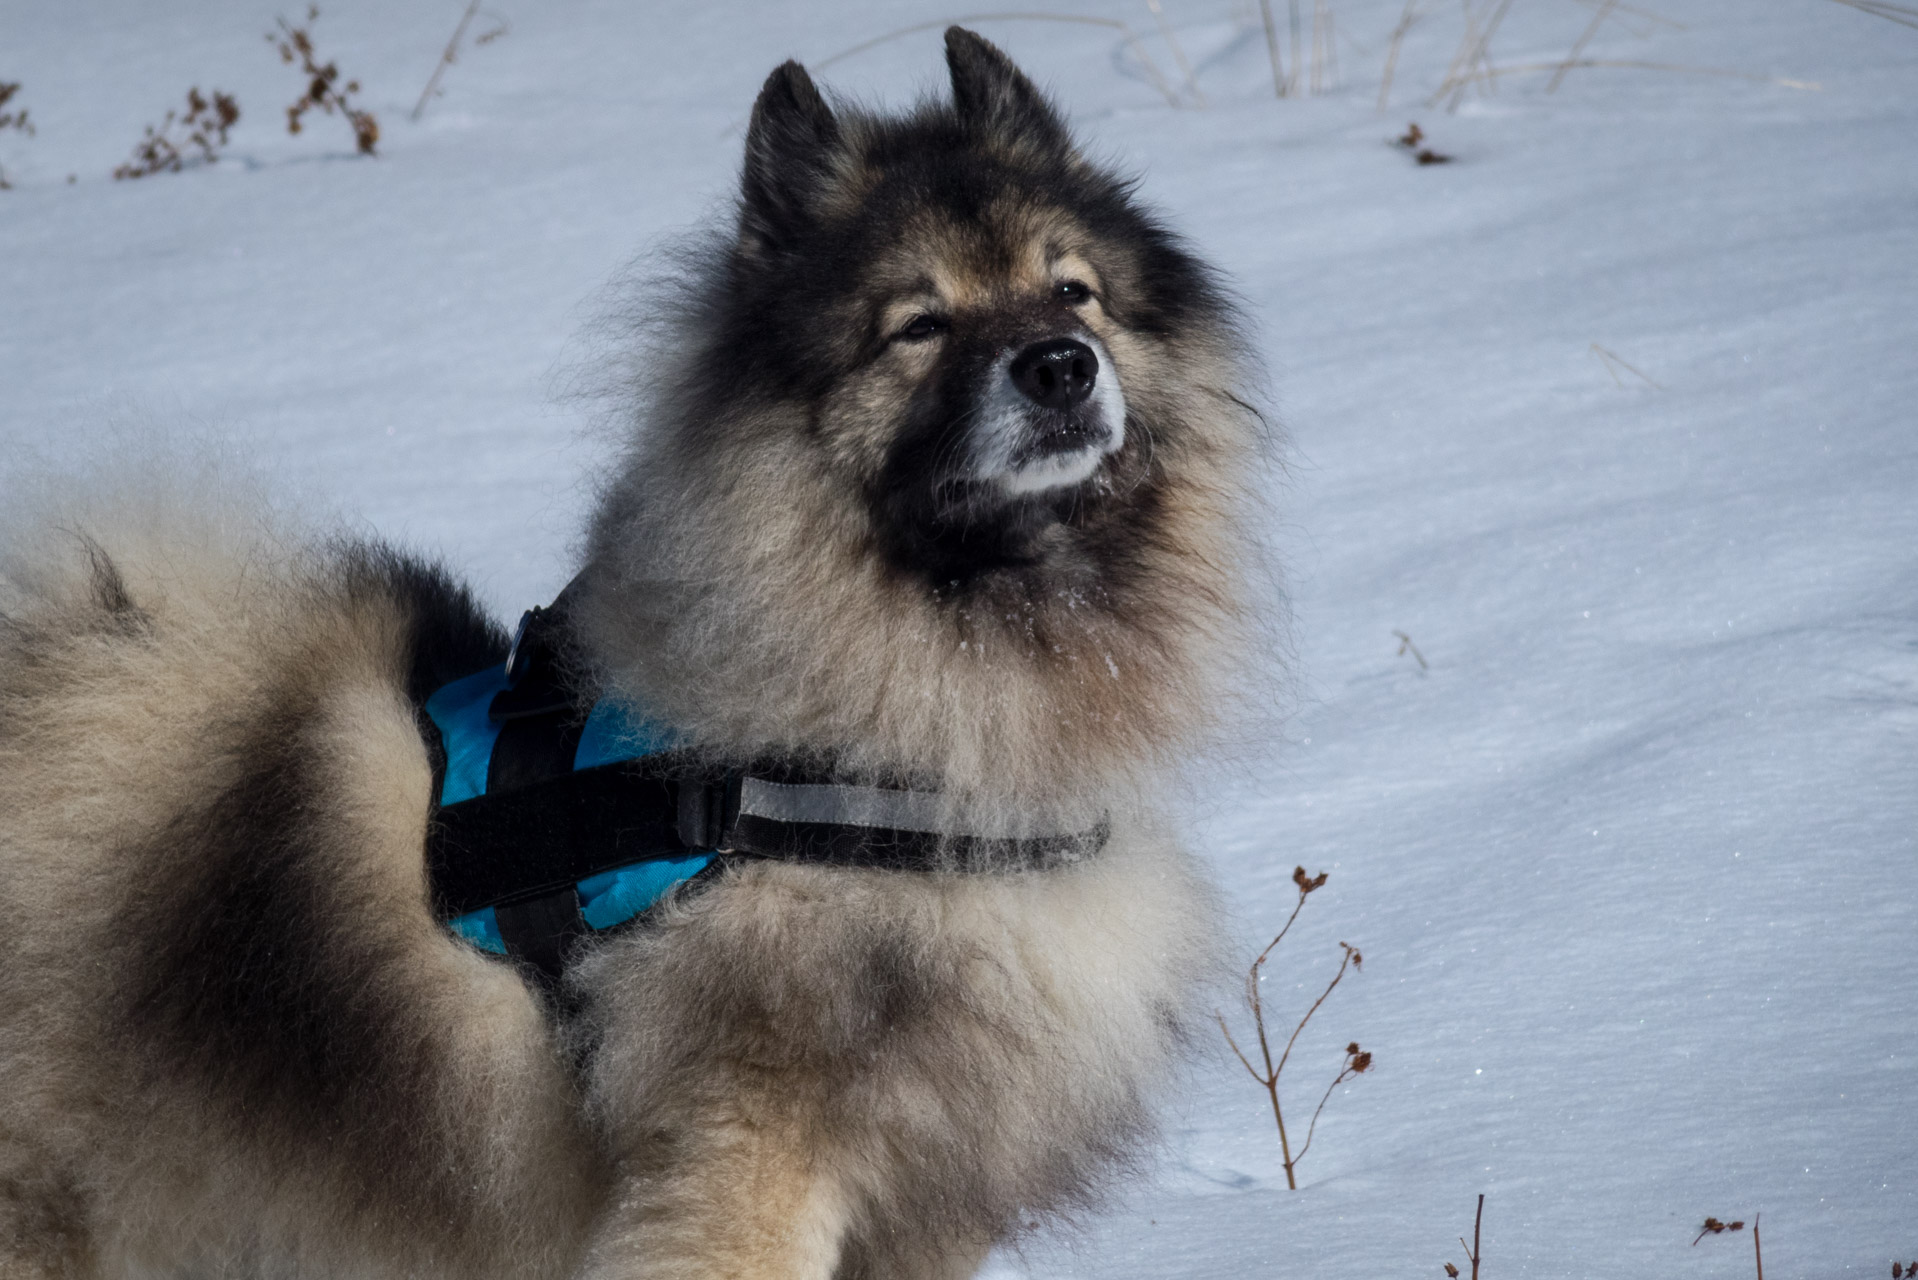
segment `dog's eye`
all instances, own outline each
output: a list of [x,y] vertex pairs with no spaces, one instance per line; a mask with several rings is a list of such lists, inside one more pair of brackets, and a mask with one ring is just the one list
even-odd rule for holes
[[1082,282],[1075,280],[1067,280],[1056,285],[1053,292],[1056,299],[1069,305],[1076,306],[1088,301],[1092,296],[1090,288]]
[[948,321],[942,317],[922,313],[913,317],[898,333],[899,337],[913,341],[921,341],[944,331],[949,327]]

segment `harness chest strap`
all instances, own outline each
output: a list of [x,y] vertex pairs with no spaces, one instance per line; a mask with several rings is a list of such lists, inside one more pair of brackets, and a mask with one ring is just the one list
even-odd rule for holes
[[736,857],[927,872],[967,865],[1023,870],[1059,866],[1090,855],[1106,842],[1106,827],[1062,833],[957,822],[937,793],[736,772],[714,775],[677,748],[672,733],[607,699],[582,708],[569,697],[544,631],[556,624],[548,610],[533,610],[525,618],[508,663],[446,685],[426,700],[424,710],[439,739],[438,809],[428,831],[427,866],[435,901],[452,929],[483,949],[524,960],[555,981],[576,939],[632,920],[675,887]]

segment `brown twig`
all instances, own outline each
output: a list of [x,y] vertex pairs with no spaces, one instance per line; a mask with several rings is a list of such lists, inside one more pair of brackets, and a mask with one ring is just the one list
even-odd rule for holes
[[1317,1122],[1333,1091],[1346,1080],[1369,1070],[1373,1058],[1369,1051],[1363,1051],[1356,1041],[1348,1043],[1344,1064],[1340,1072],[1326,1090],[1309,1124],[1307,1137],[1296,1158],[1302,1160],[1312,1144]]
[[[0,131],[11,129],[31,137],[36,131],[30,119],[30,111],[22,107],[15,110],[0,110]],[[18,82],[0,82],[0,109],[15,97],[22,85]],[[0,169],[0,190],[12,189],[6,179],[4,169]]]
[[1406,4],[1398,24],[1392,33],[1383,72],[1377,109],[1383,111],[1386,107],[1397,61],[1405,35],[1418,16],[1417,9],[1418,0],[1406,0]]
[[1602,0],[1593,18],[1576,42],[1546,88],[1548,94],[1554,93],[1574,65],[1587,44],[1611,16],[1618,0]]
[[1370,1068],[1373,1055],[1360,1049],[1356,1042],[1349,1044],[1340,1073],[1323,1096],[1309,1126],[1306,1144],[1295,1157],[1290,1147],[1278,1086],[1281,1075],[1299,1035],[1345,974],[1347,968],[1362,969],[1362,953],[1341,941],[1344,954],[1338,970],[1320,995],[1300,1019],[1278,1060],[1274,1061],[1264,1014],[1260,985],[1263,967],[1298,917],[1307,897],[1327,882],[1327,872],[1309,877],[1302,866],[1295,868],[1292,878],[1299,895],[1285,925],[1254,961],[1246,974],[1247,1000],[1253,1013],[1263,1070],[1254,1066],[1248,1054],[1237,1044],[1222,1013],[1214,1013],[1228,1044],[1250,1076],[1268,1092],[1281,1144],[1282,1160],[1289,1189],[1297,1190],[1296,1166],[1310,1146],[1318,1119],[1331,1093],[1341,1082]]
[[1300,0],[1288,0],[1288,19],[1290,42],[1290,54],[1287,87],[1288,96],[1298,96],[1301,83],[1301,54],[1302,46]]
[[1337,77],[1334,19],[1326,0],[1315,0],[1313,15],[1309,94],[1316,95],[1326,92]]
[[[29,110],[23,107],[13,111],[0,111],[0,129],[12,129],[33,136],[36,130],[31,122]],[[0,107],[3,107],[16,96],[21,87],[20,82],[0,83]]]
[[1624,384],[1617,374],[1617,368],[1622,368],[1653,388],[1659,390],[1665,390],[1662,386],[1638,369],[1613,352],[1593,341],[1590,349],[1598,356],[1616,384],[1622,388]]
[[[308,82],[306,90],[286,111],[289,134],[302,132],[302,116],[315,107],[328,115],[337,111],[344,116],[353,132],[359,154],[375,155],[380,131],[375,115],[352,104],[351,95],[360,91],[359,82],[350,80],[342,83],[337,64],[318,62],[310,34],[305,27],[293,27],[282,17],[276,19],[280,34],[266,33],[268,43],[274,45],[286,64],[298,63]],[[309,5],[306,20],[309,26],[321,13],[316,5]]]
[[1138,58],[1150,81],[1173,108],[1181,106],[1177,96],[1144,45],[1130,26],[1121,20],[1087,15],[1039,12],[990,12],[970,14],[918,23],[893,30],[854,45],[817,62],[807,64],[815,71],[822,71],[827,67],[890,41],[920,32],[949,26],[1002,21],[1046,21],[1105,27],[1119,32],[1123,40]]
[[[183,117],[170,110],[158,128],[148,126],[131,159],[113,170],[115,180],[135,179],[164,172],[179,172],[188,161],[186,148],[198,148],[198,162],[210,164],[218,161],[220,149],[227,143],[229,129],[241,117],[237,102],[232,96],[216,90],[209,101],[195,86],[187,93],[187,112]],[[176,123],[184,133],[174,137]]]
[[1271,0],[1260,0],[1260,7],[1268,54],[1271,66],[1275,96],[1282,99],[1286,96],[1286,82],[1276,25],[1271,6]]
[[[1482,1192],[1478,1197],[1478,1205],[1475,1217],[1473,1241],[1472,1246],[1466,1246],[1462,1236],[1459,1241],[1471,1267],[1471,1280],[1478,1280],[1481,1257],[1480,1236],[1485,1196]],[[1457,1280],[1461,1273],[1458,1267],[1450,1262],[1445,1262],[1443,1268],[1449,1280]]]
[[1341,940],[1340,945],[1344,952],[1340,967],[1326,988],[1308,1010],[1295,1029],[1280,1059],[1277,1069],[1282,1070],[1297,1039],[1307,1023],[1342,979],[1348,966],[1362,964],[1361,953]]
[[1701,1230],[1692,1243],[1694,1247],[1707,1234],[1719,1234],[1727,1231],[1736,1232],[1741,1231],[1745,1225],[1742,1220],[1735,1220],[1729,1223],[1722,1222],[1713,1217],[1708,1216],[1705,1220]]
[[1468,1256],[1472,1265],[1471,1280],[1478,1280],[1481,1257],[1481,1227],[1485,1195],[1479,1193],[1474,1228],[1473,1244]]
[[[472,20],[480,13],[481,0],[470,0],[410,116],[413,121],[420,120],[428,103],[436,95],[439,83],[446,69],[456,62],[458,46]],[[499,19],[501,25],[477,38],[475,44],[486,44],[506,33],[507,27],[504,19]]]
[[1476,14],[1469,19],[1466,33],[1443,82],[1428,104],[1434,106],[1451,94],[1451,100],[1446,109],[1455,111],[1462,100],[1467,87],[1481,76],[1476,70],[1482,63],[1488,74],[1492,69],[1489,60],[1489,48],[1491,41],[1512,6],[1513,0],[1496,0],[1496,7],[1487,21],[1479,22]]
[[1160,0],[1147,0],[1148,7],[1154,16],[1162,37],[1170,49],[1183,77],[1186,89],[1196,105],[1203,108],[1209,105],[1198,84],[1192,67],[1174,30],[1165,14]]
[[[1636,69],[1733,78],[1806,91],[1822,92],[1822,84],[1814,82],[1727,69],[1637,60],[1595,59],[1579,59],[1569,64],[1574,67],[1591,68]],[[1492,80],[1509,75],[1540,73],[1557,70],[1567,65],[1564,61],[1489,67],[1464,77],[1465,81]]]
[[[1624,3],[1622,1],[1611,6],[1618,12],[1645,20],[1647,32],[1653,26],[1663,26],[1682,31],[1689,29],[1686,24],[1670,18],[1651,10]],[[1574,2],[1589,8],[1596,8],[1608,0],[1574,0]]]
[[1886,0],[1834,0],[1836,2],[1869,14],[1909,27],[1918,28],[1918,9]]
[[470,0],[458,23],[410,116],[415,122],[420,119],[428,102],[434,94],[446,69],[455,62],[459,42],[479,9],[481,0]]
[[1759,1226],[1761,1215],[1755,1214],[1753,1222],[1753,1234],[1756,1268],[1756,1280],[1763,1280],[1762,1253],[1759,1231]]
[[1417,661],[1421,671],[1429,670],[1429,664],[1410,637],[1404,631],[1395,630],[1391,633],[1402,642],[1395,656],[1404,656],[1409,652]]

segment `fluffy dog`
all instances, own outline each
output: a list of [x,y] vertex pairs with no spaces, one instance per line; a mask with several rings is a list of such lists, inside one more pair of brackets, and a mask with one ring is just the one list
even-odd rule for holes
[[892,118],[831,106],[794,62],[773,71],[752,114],[736,222],[691,261],[658,343],[626,455],[606,482],[563,619],[568,680],[582,701],[640,709],[705,769],[765,760],[937,794],[947,829],[1099,829],[1098,852],[1050,866],[1014,865],[977,851],[909,870],[729,855],[627,924],[577,940],[555,985],[454,936],[425,869],[447,760],[422,709],[436,690],[502,662],[508,638],[445,574],[382,548],[300,536],[205,502],[93,502],[7,534],[0,615],[0,1278],[146,1275],[807,1278],[960,1277],[1034,1217],[1082,1203],[1149,1128],[1151,1094],[1174,1061],[1214,932],[1209,893],[1163,817],[1163,784],[1234,699],[1259,627],[1247,600],[1246,480],[1263,450],[1232,313],[1212,275],[1075,144],[1050,104],[997,49],[956,27],[946,35],[953,99]]

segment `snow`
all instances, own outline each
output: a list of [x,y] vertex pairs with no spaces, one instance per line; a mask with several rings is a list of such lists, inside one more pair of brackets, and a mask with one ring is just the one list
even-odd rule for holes
[[[1344,939],[1366,953],[1305,1034],[1285,1079],[1293,1117],[1305,1116],[1355,1038],[1378,1064],[1331,1099],[1296,1193],[1287,1192],[1264,1093],[1212,1042],[1168,1110],[1166,1147],[1110,1211],[993,1259],[991,1277],[1440,1276],[1484,1192],[1486,1276],[1750,1275],[1750,1230],[1689,1245],[1704,1217],[1763,1219],[1768,1275],[1876,1274],[1918,1253],[1918,470],[1911,406],[1918,401],[1918,31],[1826,0],[1657,0],[1613,10],[1582,56],[1662,65],[1511,75],[1450,111],[1428,105],[1464,28],[1457,8],[1438,4],[1407,35],[1387,112],[1374,105],[1399,0],[1335,0],[1342,81],[1323,96],[1275,102],[1256,10],[1221,0],[1162,0],[1209,106],[1172,109],[1116,29],[1039,21],[980,23],[1057,92],[1096,151],[1144,173],[1144,192],[1235,279],[1270,367],[1291,455],[1272,497],[1296,615],[1298,708],[1281,751],[1222,773],[1198,829],[1233,905],[1247,961],[1291,907],[1293,865],[1332,873],[1275,959],[1267,999],[1295,1012],[1331,975]],[[592,327],[635,254],[721,207],[758,80],[787,55],[818,63],[877,35],[964,12],[897,0],[822,11],[742,3],[659,8],[584,1],[506,8],[507,34],[463,53],[421,123],[406,117],[462,7],[327,3],[313,33],[382,119],[381,158],[358,160],[338,118],[286,136],[279,109],[299,88],[262,39],[274,12],[254,3],[0,2],[0,80],[18,80],[39,134],[0,136],[0,470],[97,445],[119,424],[231,438],[301,501],[449,558],[507,615],[558,586],[605,439],[571,389],[602,349]],[[236,92],[245,114],[220,165],[128,183],[106,177],[190,84]],[[937,83],[936,27],[840,59],[822,78],[864,98],[896,102]],[[1566,0],[1516,0],[1489,48],[1500,67],[1563,59],[1595,12]],[[1127,22],[1174,85],[1177,63],[1144,4],[1068,8]],[[1415,118],[1451,164],[1420,166],[1386,142]]]

